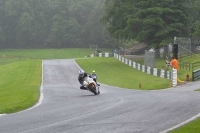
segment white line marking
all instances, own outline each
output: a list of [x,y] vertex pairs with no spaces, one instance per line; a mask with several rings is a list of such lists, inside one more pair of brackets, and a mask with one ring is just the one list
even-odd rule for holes
[[65,120],[60,121],[50,124],[35,128],[20,132],[20,133],[33,132],[36,130],[42,129],[53,126],[60,124],[64,122],[71,121],[79,118],[86,117],[90,115],[92,115],[99,112],[107,110],[114,108],[119,105],[123,103],[124,102],[123,99],[120,98],[119,101],[114,104],[107,107],[103,108],[102,109],[87,113],[88,114],[79,115],[81,116],[76,116],[76,117]]
[[165,130],[159,133],[167,133],[180,127],[196,119],[200,117],[200,113],[187,120],[171,128]]
[[[41,78],[42,82],[41,80],[40,93],[40,97],[38,102],[32,107],[26,110],[23,111],[25,111],[30,110],[37,107],[38,106],[42,103],[43,99],[43,60],[42,62],[42,78],[41,76],[42,80]],[[22,110],[21,112],[23,112]]]

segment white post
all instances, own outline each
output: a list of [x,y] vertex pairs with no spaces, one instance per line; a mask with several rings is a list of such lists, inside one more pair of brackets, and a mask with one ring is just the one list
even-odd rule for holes
[[152,68],[148,66],[147,67],[147,73],[150,74],[151,74],[150,69]]
[[102,53],[99,53],[99,57],[102,57]]
[[172,73],[172,85],[173,87],[177,86],[177,70],[173,68]]
[[175,36],[174,38],[174,44],[178,43],[177,42],[177,40]]
[[136,68],[136,62],[133,61],[133,68]]
[[160,77],[164,78],[165,74],[165,70],[161,70],[161,72]]
[[105,57],[109,57],[109,53],[105,53]]
[[157,68],[153,68],[153,75],[156,76],[157,76]]
[[132,60],[129,60],[129,66],[132,66]]
[[142,65],[142,72],[145,72],[145,65]]
[[137,63],[138,68],[136,69],[140,70],[140,68],[141,64]]

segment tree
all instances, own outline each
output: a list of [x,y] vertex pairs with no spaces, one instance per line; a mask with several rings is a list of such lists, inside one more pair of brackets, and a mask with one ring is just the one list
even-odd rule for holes
[[[31,40],[29,39],[31,38],[33,29],[32,28],[33,19],[31,15],[26,12],[24,13],[22,13],[20,18],[16,27],[16,39],[20,45],[28,45],[28,42],[29,44]],[[23,39],[22,37],[23,35]]]
[[193,31],[192,36],[195,37],[200,37],[200,21],[195,21],[197,22],[193,23],[192,27]]
[[6,36],[4,30],[4,21],[3,17],[4,19],[5,9],[5,5],[4,7],[5,3],[6,0],[1,0],[0,3],[0,18],[1,16],[0,23],[0,44],[5,42],[6,38]]
[[[111,4],[107,8],[106,12],[103,18],[109,25],[108,30],[112,36],[116,38],[125,40],[130,39],[135,39],[140,42],[147,44],[151,47],[158,48],[169,43],[173,40],[174,36],[188,36],[188,30],[189,26],[188,25],[191,21],[189,9],[185,4],[186,0],[129,0],[125,0],[121,1],[117,0],[112,0]],[[159,57],[159,52],[157,52],[157,57]]]
[[188,6],[191,12],[191,14],[192,20],[190,24],[191,24],[191,36],[198,37],[200,37],[200,17],[199,19],[200,11],[200,1],[198,0],[188,0],[187,3]]
[[102,46],[108,47],[115,43],[112,38],[107,37],[107,31],[105,31],[105,25],[100,24],[99,18],[103,15],[104,11],[104,0],[41,0],[0,0],[0,14],[1,18],[0,23],[0,46],[6,48],[16,48],[25,47],[29,48],[31,47],[35,48],[42,47],[88,47],[88,44],[97,43]]

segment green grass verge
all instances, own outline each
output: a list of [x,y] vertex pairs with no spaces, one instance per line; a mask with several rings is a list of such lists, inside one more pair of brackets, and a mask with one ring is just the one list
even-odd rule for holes
[[191,122],[180,128],[176,129],[175,130],[170,132],[171,133],[199,133],[200,131],[200,118],[198,119],[197,119]]
[[[61,59],[78,58],[82,58],[86,56],[94,53],[94,50],[92,50],[88,48],[83,49],[79,48],[64,48],[62,49],[1,49],[0,52],[0,57],[3,58],[7,57],[8,58],[13,58],[25,59],[29,58],[34,59]],[[104,52],[110,52],[113,50],[111,49],[102,48],[101,51]]]
[[0,79],[0,113],[11,113],[20,111],[28,108],[32,106],[38,101],[39,97],[39,89],[41,82],[41,60],[30,60],[26,61],[20,61],[12,63],[9,63],[5,65],[1,65],[0,68],[0,74],[1,72]]
[[[91,73],[93,69],[97,72],[99,78],[98,79],[99,82],[109,85],[116,86],[124,88],[134,89],[149,90],[162,89],[171,87],[170,86],[170,80],[154,76],[150,75],[149,75],[131,67],[127,65],[126,65],[114,58],[92,58],[88,59],[79,59],[75,60],[80,67],[84,70],[89,73]],[[140,85],[141,83],[141,87],[140,89]]]

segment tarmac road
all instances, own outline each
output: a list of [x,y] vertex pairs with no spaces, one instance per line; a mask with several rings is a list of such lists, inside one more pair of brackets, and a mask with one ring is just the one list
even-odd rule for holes
[[69,59],[70,60],[43,60],[43,79],[41,93],[41,102],[39,102],[37,106],[22,112],[0,116],[0,133],[157,133],[165,131],[195,116],[199,115],[200,111],[200,92],[196,92],[193,90],[200,88],[200,82],[189,83],[183,86],[156,91],[145,91],[124,89],[108,86],[101,84],[100,88],[101,94],[96,96],[88,91],[82,90],[79,89],[79,84],[77,79],[79,68],[74,61]]

